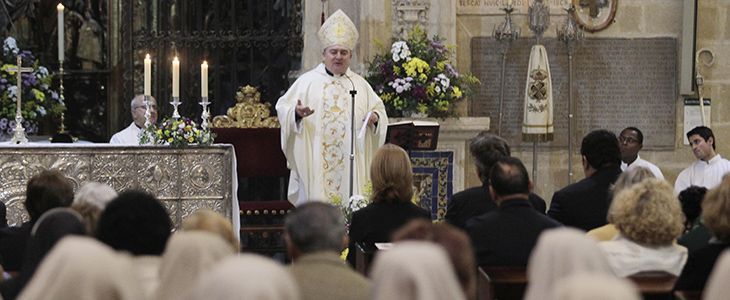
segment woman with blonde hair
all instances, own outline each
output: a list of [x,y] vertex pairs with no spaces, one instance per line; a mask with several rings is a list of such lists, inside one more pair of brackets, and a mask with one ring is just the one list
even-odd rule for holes
[[349,233],[349,250],[347,258],[351,265],[355,266],[355,244],[361,242],[369,243],[380,242],[389,242],[394,231],[412,219],[419,218],[430,220],[430,213],[412,203],[413,192],[413,175],[409,155],[401,148],[392,144],[384,144],[376,153],[372,161],[370,173],[373,191],[369,205],[353,213]]
[[644,271],[665,271],[674,275],[679,275],[687,259],[687,251],[685,247],[677,245],[674,241],[682,233],[684,220],[679,202],[674,196],[672,187],[665,181],[657,179],[647,179],[620,192],[615,198],[609,210],[608,221],[616,226],[619,232],[619,236],[612,240],[598,243],[601,249],[607,257],[610,265],[617,276],[624,277]]
[[186,231],[192,231],[196,230],[205,231],[218,235],[231,245],[231,246],[237,253],[240,249],[240,244],[232,226],[231,222],[220,214],[210,209],[200,209],[183,220],[182,229]]

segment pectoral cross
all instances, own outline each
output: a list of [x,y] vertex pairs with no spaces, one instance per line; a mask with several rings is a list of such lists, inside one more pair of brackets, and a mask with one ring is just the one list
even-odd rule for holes
[[26,73],[31,72],[35,69],[31,68],[22,68],[22,58],[18,54],[16,62],[16,67],[10,67],[6,70],[13,72],[16,72],[16,84],[17,88],[16,93],[16,118],[15,116],[16,125],[13,136],[11,142],[14,144],[28,143],[28,140],[25,134],[25,130],[22,125],[23,119],[21,113],[22,87],[22,73]]

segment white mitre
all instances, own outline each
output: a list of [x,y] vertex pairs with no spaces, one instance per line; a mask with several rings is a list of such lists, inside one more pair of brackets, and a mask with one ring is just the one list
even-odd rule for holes
[[353,50],[359,37],[359,34],[355,25],[347,15],[342,10],[338,10],[330,16],[324,23],[319,30],[318,35],[324,49],[334,45],[338,45]]

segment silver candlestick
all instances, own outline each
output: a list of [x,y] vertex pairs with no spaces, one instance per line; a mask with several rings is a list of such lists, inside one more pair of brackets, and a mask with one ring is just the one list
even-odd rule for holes
[[171,106],[172,104],[174,108],[173,116],[171,117],[175,120],[177,120],[182,116],[180,116],[178,111],[178,107],[181,103],[179,97],[173,97],[173,99],[171,103],[170,101]]
[[202,97],[202,101],[198,103],[202,106],[201,120],[202,119],[201,123],[201,127],[204,131],[208,129],[208,119],[210,116],[209,109],[208,107],[210,104],[208,97]]
[[561,27],[556,28],[557,38],[565,44],[567,50],[569,65],[568,89],[569,93],[568,98],[568,184],[572,183],[573,173],[572,165],[573,143],[572,139],[573,135],[574,125],[573,90],[572,86],[573,78],[573,57],[574,47],[576,43],[582,41],[584,38],[584,31],[579,27],[574,19],[573,14],[575,7],[571,5],[564,10],[567,12],[566,20]]
[[503,23],[498,26],[495,26],[493,33],[494,38],[501,44],[500,50],[502,54],[502,60],[499,105],[498,116],[497,135],[501,135],[501,131],[503,116],[504,88],[506,63],[507,53],[513,41],[519,38],[520,33],[519,28],[515,28],[511,19],[511,13],[515,10],[510,3],[505,7],[501,9],[505,11],[505,19]]

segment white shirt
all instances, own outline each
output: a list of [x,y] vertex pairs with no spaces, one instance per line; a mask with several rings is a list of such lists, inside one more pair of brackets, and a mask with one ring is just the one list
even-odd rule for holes
[[705,187],[711,189],[717,186],[721,183],[723,176],[730,171],[730,161],[723,159],[718,153],[713,158],[708,161],[698,160],[682,171],[676,179],[674,190],[675,194],[678,194],[685,189],[692,185]]
[[652,163],[642,159],[637,155],[636,160],[629,165],[622,161],[621,164],[621,170],[624,171],[632,169],[638,167],[642,167],[647,169],[651,171],[655,178],[659,179],[664,180],[664,177],[661,171],[657,166]]
[[141,135],[142,129],[137,126],[133,121],[128,127],[117,133],[112,136],[109,143],[112,144],[138,145],[139,145],[140,135]]
[[606,257],[615,274],[620,277],[626,277],[642,271],[665,271],[677,276],[679,275],[687,260],[688,252],[686,248],[675,243],[668,246],[654,247],[643,246],[627,239],[620,234],[613,240],[609,241],[599,242],[599,247]]
[[[308,201],[330,201],[337,197],[345,202],[349,197],[349,183],[350,121],[351,99],[349,92],[354,87],[357,92],[355,102],[355,128],[359,131],[367,113],[374,110],[379,116],[378,126],[367,127],[363,138],[356,140],[354,158],[353,194],[360,194],[363,187],[369,180],[370,163],[377,149],[384,143],[387,130],[388,120],[383,103],[367,82],[360,76],[348,69],[345,75],[329,75],[326,71],[324,65],[320,65],[299,77],[289,89],[277,102],[276,108],[281,128],[281,145],[291,172],[288,190],[288,200],[298,206]],[[314,114],[296,121],[295,112],[297,100],[314,110]]]

